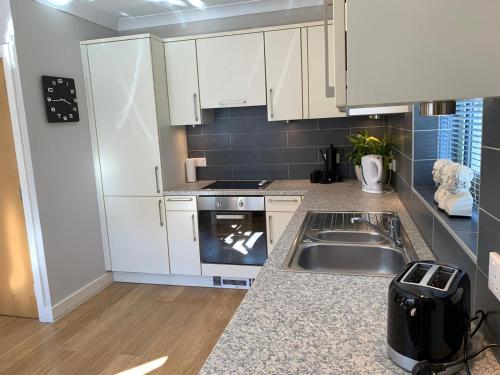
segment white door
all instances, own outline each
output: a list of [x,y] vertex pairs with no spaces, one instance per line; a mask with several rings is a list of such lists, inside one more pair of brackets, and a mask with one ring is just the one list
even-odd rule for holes
[[[325,82],[326,78],[325,69],[325,49],[324,26],[307,27],[308,67],[308,82],[309,86],[308,90],[309,96],[309,118],[346,117],[345,112],[340,112],[336,106],[336,99],[327,97],[326,95]],[[329,25],[328,29],[329,33],[330,46],[329,51],[329,72],[330,86],[335,86],[334,77],[334,47],[333,26]]]
[[165,274],[170,273],[164,199],[159,197],[105,197],[106,218],[108,230],[111,260],[111,267],[113,271]]
[[155,100],[155,92],[149,38],[88,45],[88,54],[101,169],[104,195],[111,196],[149,196],[163,194],[160,161],[160,155]]
[[294,214],[294,212],[266,212],[267,226],[267,238],[268,254],[272,251],[277,242],[280,238]]
[[247,34],[198,39],[197,44],[198,67],[201,104],[202,108],[237,107],[266,105],[265,80],[264,46],[263,33],[250,33]]
[[303,119],[302,100],[302,86],[301,33],[299,28],[285,30],[266,32],[265,37],[266,71],[267,95],[267,103],[268,121]]
[[166,66],[168,89],[171,125],[184,125],[201,124],[201,114],[197,67],[196,48],[196,44],[195,40],[182,41],[164,43],[165,49]]
[[198,236],[197,211],[167,211],[167,226],[169,242],[169,250],[171,269],[171,274],[188,275],[201,275],[201,269],[199,247]]

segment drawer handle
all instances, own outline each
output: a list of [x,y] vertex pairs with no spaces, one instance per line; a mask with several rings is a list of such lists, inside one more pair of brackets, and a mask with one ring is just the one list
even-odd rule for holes
[[159,217],[160,219],[160,226],[163,227],[164,225],[163,217],[162,212],[162,201],[160,200],[158,200]]
[[197,240],[196,233],[195,220],[195,216],[193,213],[191,218],[192,220],[192,227],[193,237],[193,241],[196,242]]
[[172,202],[188,202],[193,201],[193,198],[167,198],[167,201]]
[[270,113],[270,117],[271,119],[274,118],[274,111],[273,94],[273,90],[271,87],[269,90],[269,99]]
[[269,232],[270,244],[273,244],[273,239],[272,222],[272,217],[270,214],[268,221],[269,219]]
[[272,199],[272,198],[268,200],[271,202],[286,202],[297,203],[298,201],[298,199]]

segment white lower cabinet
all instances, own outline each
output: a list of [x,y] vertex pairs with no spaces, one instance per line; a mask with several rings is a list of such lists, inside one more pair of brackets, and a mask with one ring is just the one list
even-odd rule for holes
[[165,217],[164,197],[104,197],[105,203],[112,271],[164,274],[170,273],[167,235]]
[[301,196],[269,196],[265,198],[266,208],[267,236],[267,240],[268,254],[270,254],[273,249],[285,230],[293,216],[296,210],[300,205],[302,198]]
[[171,273],[175,275],[201,275],[201,269],[198,234],[198,225],[196,205],[196,197],[166,197],[166,203],[167,211],[166,215],[167,219],[167,228],[169,243],[169,251],[170,257]]

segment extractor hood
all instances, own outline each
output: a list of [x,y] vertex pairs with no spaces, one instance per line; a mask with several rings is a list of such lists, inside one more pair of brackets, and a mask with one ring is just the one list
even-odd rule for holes
[[404,113],[412,111],[412,107],[407,105],[403,106],[390,106],[372,107],[350,108],[345,109],[348,116],[371,115],[381,115],[397,113]]
[[451,115],[455,114],[456,110],[456,101],[434,101],[432,102],[426,102],[420,103],[420,114],[423,116],[434,116],[447,115]]

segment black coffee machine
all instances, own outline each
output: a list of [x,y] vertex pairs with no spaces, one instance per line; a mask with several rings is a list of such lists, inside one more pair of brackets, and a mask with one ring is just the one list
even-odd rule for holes
[[[427,361],[434,363],[450,362],[463,355],[463,346],[469,336],[470,308],[470,281],[466,272],[454,266],[439,264],[433,261],[419,261],[409,263],[406,268],[394,278],[389,287],[388,304],[388,319],[387,340],[389,357],[402,368],[411,371],[419,361]],[[455,368],[447,373],[457,372],[460,368]]]
[[313,171],[310,175],[310,181],[313,183],[321,183],[326,184],[336,182],[342,182],[342,177],[340,171],[338,167],[339,160],[339,155],[336,148],[334,148],[332,144],[325,150],[320,149],[319,151],[324,163],[324,167],[323,170],[317,170]]

